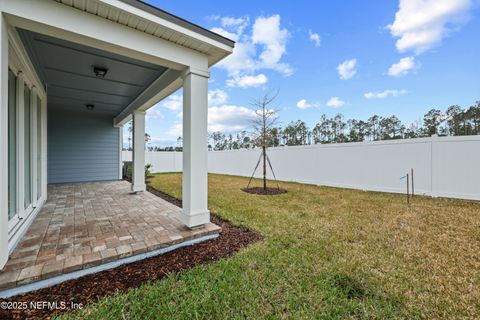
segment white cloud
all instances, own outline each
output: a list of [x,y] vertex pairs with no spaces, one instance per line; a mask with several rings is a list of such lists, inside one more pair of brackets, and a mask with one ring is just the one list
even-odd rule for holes
[[[255,116],[255,112],[251,109],[244,107],[227,104],[229,98],[227,93],[220,89],[209,90],[208,96],[209,100],[208,119],[208,130],[211,132],[215,131],[228,132],[236,132],[247,129],[251,125],[251,121]],[[180,136],[182,136],[182,122],[179,118],[165,133],[165,139],[175,139]],[[182,115],[180,111],[178,115]]]
[[182,110],[183,104],[183,98],[181,95],[177,94],[173,94],[166,98],[161,104],[164,107],[170,110],[174,111],[178,111]]
[[349,59],[351,60],[346,60],[337,66],[337,70],[341,79],[344,80],[350,79],[357,73],[356,68],[357,60],[355,59]]
[[213,89],[208,92],[208,102],[209,106],[221,105],[226,103],[228,99],[228,95],[224,90],[218,89]]
[[159,106],[157,105],[147,110],[146,115],[146,120],[159,120],[164,118],[164,116],[159,109]]
[[157,146],[161,147],[172,146],[176,146],[177,144],[177,143],[176,139],[165,139],[158,137],[151,137],[151,139],[148,145],[151,146]]
[[210,29],[211,31],[216,33],[222,36],[234,41],[238,41],[238,39],[239,35],[236,33],[230,32],[222,28],[218,27],[215,27]]
[[226,132],[236,132],[247,129],[251,125],[251,121],[255,118],[255,112],[249,108],[236,106],[232,105],[224,105],[222,106],[217,106],[209,108],[208,119],[208,130],[211,132],[217,131]]
[[404,57],[399,60],[399,62],[394,64],[389,68],[388,73],[389,76],[398,77],[404,76],[413,71],[419,67],[416,63],[415,61],[415,57]]
[[[282,61],[286,53],[287,40],[291,36],[287,29],[281,27],[281,19],[280,15],[274,15],[267,17],[257,17],[251,26],[249,17],[236,18],[232,17],[217,17],[216,20],[220,21],[221,27],[217,27],[210,29],[213,31],[230,38],[236,41],[235,47],[232,54],[218,63],[216,67],[222,68],[226,70],[230,79],[230,86],[236,86],[237,81],[246,76],[255,77],[260,80],[260,75],[254,75],[261,70],[274,70],[286,76],[292,75],[293,70],[288,64]],[[262,75],[263,80],[266,80],[266,76]],[[238,86],[239,87],[249,87],[248,86]]]
[[221,27],[216,27],[211,29],[211,31],[215,32],[221,35],[237,42],[242,35],[245,29],[248,25],[250,20],[248,16],[240,17],[236,18],[226,16],[228,17],[216,17],[215,21],[216,20],[220,20]]
[[251,42],[237,42],[234,49],[232,54],[228,56],[215,65],[217,67],[222,68],[226,70],[229,76],[237,75],[248,73],[253,73],[257,68],[257,62],[255,59],[256,52],[255,47]]
[[364,94],[364,97],[367,99],[383,99],[389,97],[397,97],[406,93],[406,90],[389,89],[379,92],[368,92]]
[[276,70],[288,76],[292,74],[292,70],[286,63],[280,63],[281,58],[286,52],[286,43],[289,36],[290,35],[287,29],[280,27],[280,16],[279,14],[268,17],[258,17],[253,25],[252,38],[253,44],[263,45],[263,50],[260,54],[260,68],[268,68]]
[[173,126],[166,131],[166,137],[168,137],[172,139],[175,139],[183,135],[183,127],[182,122],[176,122]]
[[231,17],[226,16],[221,18],[221,23],[223,27],[246,27],[249,21],[249,17],[247,16],[237,18]]
[[454,30],[459,28],[467,19],[467,13],[472,4],[472,0],[400,0],[399,8],[395,15],[395,19],[393,23],[387,26],[393,37],[397,38],[396,47],[400,52],[412,51],[419,54],[428,50],[437,44],[441,42],[444,37]]
[[314,43],[315,47],[320,47],[321,45],[321,38],[319,34],[317,33],[315,33],[310,30],[309,31],[309,39]]
[[319,107],[319,104],[317,103],[311,103],[306,100],[306,99],[302,99],[298,101],[296,105],[298,108],[303,110],[306,109],[310,108]]
[[328,100],[326,105],[330,107],[339,108],[345,105],[345,102],[343,101],[338,97],[333,97]]
[[227,80],[227,86],[230,87],[238,87],[242,88],[253,87],[257,87],[266,83],[267,83],[268,79],[264,74],[259,74],[257,75],[256,75],[233,76],[233,78]]
[[[158,105],[152,108],[147,111],[147,118],[151,112],[152,114],[149,119],[160,119],[164,117],[157,108],[159,105],[172,111],[178,112],[177,116],[181,117],[183,108],[183,96],[177,93],[169,96],[163,101]],[[214,89],[208,91],[208,105],[210,106],[221,105],[226,103],[228,99],[228,94],[224,90],[218,89]]]

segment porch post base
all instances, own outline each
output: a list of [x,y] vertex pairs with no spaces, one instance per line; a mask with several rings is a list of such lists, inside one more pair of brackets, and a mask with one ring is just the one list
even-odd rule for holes
[[208,210],[204,212],[192,213],[194,214],[188,214],[183,210],[181,215],[180,216],[180,221],[185,224],[188,228],[193,229],[201,228],[202,227],[206,224],[210,222],[210,211]]
[[132,192],[139,192],[146,191],[146,186],[145,184],[141,185],[143,184],[132,184]]

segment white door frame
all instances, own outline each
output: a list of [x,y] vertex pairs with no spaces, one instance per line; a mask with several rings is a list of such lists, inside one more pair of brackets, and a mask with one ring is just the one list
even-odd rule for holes
[[[7,213],[6,217],[1,216],[2,219],[6,219],[7,231],[7,249],[4,243],[0,243],[0,256],[3,257],[5,251],[11,252],[26,231],[45,202],[47,194],[46,165],[46,136],[46,93],[15,29],[10,26],[6,25],[8,41],[8,51],[7,58],[8,62],[7,77],[9,68],[17,77],[16,100],[17,142],[17,214],[9,221]],[[31,131],[30,129],[31,155],[30,163],[31,169],[31,194],[32,200],[30,205],[26,209],[24,204],[25,194],[24,190],[25,186],[25,156],[24,152],[25,144],[25,131],[24,114],[25,110],[24,91],[25,85],[31,89],[30,102],[31,108],[30,121]],[[38,107],[40,108],[42,129],[41,136],[41,166],[42,168],[41,177],[38,178],[37,159],[38,142],[36,138],[37,116]],[[41,179],[41,186],[40,197],[38,197],[37,184],[39,178]],[[37,106],[37,95],[40,99],[40,105]],[[0,259],[0,269],[3,265],[4,261]],[[8,84],[6,87],[8,93]],[[6,98],[8,104],[8,95]]]

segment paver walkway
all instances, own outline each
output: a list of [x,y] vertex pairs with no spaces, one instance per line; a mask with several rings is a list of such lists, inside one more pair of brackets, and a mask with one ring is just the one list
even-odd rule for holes
[[200,229],[190,230],[179,221],[181,209],[148,192],[130,194],[130,183],[124,181],[102,182],[48,185],[48,200],[10,257],[4,269],[0,271],[0,290],[95,266],[126,257],[150,251],[207,235],[219,233],[220,227],[211,223]]

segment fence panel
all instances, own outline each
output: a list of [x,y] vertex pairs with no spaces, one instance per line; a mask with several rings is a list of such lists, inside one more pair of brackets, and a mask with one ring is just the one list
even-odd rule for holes
[[[406,181],[399,178],[413,170],[416,194],[480,200],[480,136],[467,136],[465,137],[438,137],[402,140],[303,146],[269,148],[268,154],[277,178],[284,181],[291,181],[321,185],[387,192],[404,193],[406,188]],[[251,176],[261,154],[261,149],[245,150],[209,151],[208,156],[208,170],[212,173],[246,176]],[[180,172],[182,168],[182,152],[146,152],[146,163],[152,163],[152,172]],[[131,152],[123,151],[123,161],[131,160]],[[260,177],[262,173],[262,164],[259,164],[255,176]],[[268,177],[273,178],[268,167]]]

